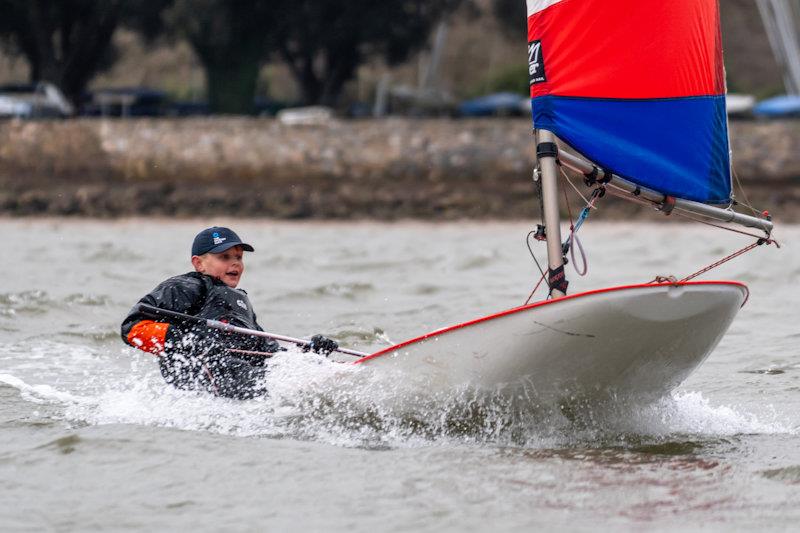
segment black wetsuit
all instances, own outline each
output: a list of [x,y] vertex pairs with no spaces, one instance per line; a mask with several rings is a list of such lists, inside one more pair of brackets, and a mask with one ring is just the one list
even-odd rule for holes
[[[258,337],[250,337],[197,326],[170,324],[164,340],[164,349],[159,358],[160,370],[165,381],[179,388],[205,390],[220,396],[245,399],[266,394],[264,379],[266,357],[260,356],[231,355],[228,348],[266,352],[278,349],[276,342]],[[222,321],[236,326],[263,331],[257,322],[246,291],[229,287],[219,280],[197,272],[191,272],[165,280],[138,302],[203,318]],[[133,345],[128,336],[135,324],[150,318],[138,313],[135,306],[122,323],[121,332],[124,342]]]

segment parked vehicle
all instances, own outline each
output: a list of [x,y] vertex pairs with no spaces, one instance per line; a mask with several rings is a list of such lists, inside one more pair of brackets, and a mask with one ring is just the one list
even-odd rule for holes
[[74,114],[74,108],[59,89],[51,83],[45,82],[41,82],[34,84],[8,84],[0,86],[0,118],[63,118]]
[[505,92],[501,92],[483,96],[463,102],[459,107],[459,116],[469,117],[508,116],[521,116],[530,114],[530,98],[515,93]]
[[91,93],[83,107],[82,114],[90,116],[119,117],[162,116],[167,114],[169,104],[169,100],[165,92],[155,89],[144,87],[125,87],[123,88],[109,88],[96,90]]
[[753,109],[756,103],[756,99],[753,95],[747,94],[741,94],[729,93],[725,95],[726,111],[729,118],[752,118],[753,114]]
[[800,117],[800,96],[796,95],[783,95],[767,99],[760,102],[753,109],[754,114],[759,117],[770,118],[783,118]]

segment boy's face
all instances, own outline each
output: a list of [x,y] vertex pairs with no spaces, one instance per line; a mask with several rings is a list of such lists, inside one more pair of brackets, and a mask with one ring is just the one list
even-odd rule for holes
[[221,253],[207,253],[200,256],[192,256],[191,261],[196,271],[210,276],[219,279],[232,289],[237,286],[244,271],[243,255],[244,249],[240,246],[235,246]]

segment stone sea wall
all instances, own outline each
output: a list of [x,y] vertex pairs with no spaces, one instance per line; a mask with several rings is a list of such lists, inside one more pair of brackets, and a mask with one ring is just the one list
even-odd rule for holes
[[[315,126],[288,126],[271,119],[231,118],[205,118],[197,119],[157,119],[38,121],[0,121],[0,214],[16,216],[37,215],[113,217],[150,215],[187,217],[217,215],[286,218],[390,219],[529,218],[538,213],[530,177],[534,154],[529,119],[454,120],[387,119],[383,120],[337,121]],[[800,121],[741,121],[730,124],[735,171],[752,203],[768,208],[784,219],[796,220],[800,211]],[[616,201],[599,216],[626,216],[635,208]]]

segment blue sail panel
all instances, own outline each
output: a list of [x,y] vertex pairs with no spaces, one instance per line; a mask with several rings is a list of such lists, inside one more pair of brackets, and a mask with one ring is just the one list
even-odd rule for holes
[[594,163],[639,185],[670,195],[706,203],[726,204],[730,202],[731,186],[725,95],[639,100],[570,97],[548,95],[532,99],[534,127],[551,131]]

